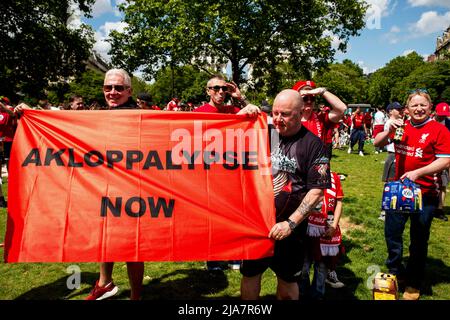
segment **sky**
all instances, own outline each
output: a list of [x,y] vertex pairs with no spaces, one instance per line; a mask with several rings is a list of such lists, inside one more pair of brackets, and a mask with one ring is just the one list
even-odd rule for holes
[[[336,52],[335,61],[340,62],[346,58],[358,64],[366,74],[373,72],[384,66],[395,57],[415,51],[425,58],[429,55],[434,53],[436,46],[436,40],[450,25],[450,0],[365,0],[370,6],[365,18],[366,25],[358,37],[351,37],[346,52]],[[106,59],[109,60],[108,52],[111,46],[106,41],[111,30],[122,31],[127,25],[121,21],[122,14],[116,5],[126,1],[122,0],[97,0],[92,11],[93,18],[88,19],[75,13],[71,24],[75,26],[81,22],[91,25],[95,31],[95,41],[94,49]],[[333,46],[337,47],[338,43],[336,39]]]

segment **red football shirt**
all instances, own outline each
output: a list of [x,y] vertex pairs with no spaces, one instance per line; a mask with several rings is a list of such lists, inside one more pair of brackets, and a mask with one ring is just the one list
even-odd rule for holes
[[[396,168],[396,181],[405,173],[425,166],[433,162],[439,157],[450,157],[450,133],[445,126],[431,119],[430,119],[419,125],[413,125],[410,121],[406,121],[404,133],[401,141],[395,144]],[[423,194],[438,195],[438,190],[442,183],[440,173],[424,176],[414,181],[420,185]]]
[[363,125],[364,118],[363,114],[359,113],[361,114],[355,114],[352,119],[353,127],[354,128],[361,128]]
[[236,114],[241,110],[241,109],[237,107],[229,105],[224,105],[220,111],[217,107],[215,107],[213,106],[208,103],[207,103],[203,105],[192,111],[197,112],[219,113]]
[[[1,111],[0,114],[0,138],[4,141],[10,142],[13,141],[14,136],[17,125],[17,119],[8,114],[6,111]],[[8,107],[11,111],[15,110],[12,107],[8,106]]]
[[324,142],[326,142],[326,131],[330,128],[334,127],[334,123],[330,120],[329,121],[329,116],[328,112],[324,112],[319,114],[313,112],[310,117],[307,121],[302,121],[301,123],[310,131]]

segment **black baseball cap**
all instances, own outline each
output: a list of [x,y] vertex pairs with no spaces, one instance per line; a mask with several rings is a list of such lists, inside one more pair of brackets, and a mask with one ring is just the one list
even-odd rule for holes
[[393,109],[401,110],[405,108],[398,102],[394,102],[390,103],[387,107],[386,110],[389,111]]

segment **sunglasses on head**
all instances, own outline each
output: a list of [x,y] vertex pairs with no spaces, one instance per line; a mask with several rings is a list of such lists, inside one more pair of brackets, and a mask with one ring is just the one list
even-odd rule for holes
[[417,93],[424,93],[428,94],[428,93],[427,89],[423,88],[420,88],[412,90],[408,93],[410,94]]
[[228,86],[220,86],[216,85],[218,86],[209,87],[207,88],[214,90],[215,92],[219,92],[221,88],[223,92],[227,92],[228,90]]
[[113,90],[113,89],[118,92],[122,92],[127,89],[128,89],[128,86],[120,85],[105,85],[104,84],[103,89],[105,92],[109,92]]

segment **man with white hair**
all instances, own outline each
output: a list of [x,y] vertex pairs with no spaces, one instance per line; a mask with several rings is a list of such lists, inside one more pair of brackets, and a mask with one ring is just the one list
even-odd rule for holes
[[[131,79],[126,71],[122,69],[110,69],[105,75],[103,89],[105,100],[109,110],[130,109],[136,109],[138,108],[132,97]],[[102,300],[113,296],[118,293],[118,288],[113,282],[112,275],[114,262],[102,262],[100,265],[100,278],[96,281],[95,286],[86,300]],[[128,275],[131,289],[130,300],[139,300],[141,295],[144,270],[144,262],[127,262]]]

